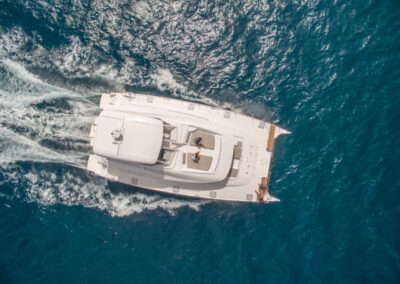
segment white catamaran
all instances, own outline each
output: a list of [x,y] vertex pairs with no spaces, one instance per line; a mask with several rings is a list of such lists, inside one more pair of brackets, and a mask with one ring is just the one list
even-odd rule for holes
[[209,106],[169,98],[131,93],[113,93],[102,95],[100,104],[101,112],[92,125],[90,136],[90,140],[93,151],[88,160],[87,169],[97,175],[116,181],[155,191],[192,197],[245,202],[267,202],[280,201],[268,193],[268,182],[275,140],[278,136],[289,132],[275,125],[237,113]]

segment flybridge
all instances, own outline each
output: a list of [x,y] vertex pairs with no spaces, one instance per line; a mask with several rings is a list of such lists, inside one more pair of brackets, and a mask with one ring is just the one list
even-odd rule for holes
[[97,139],[93,140],[92,148],[95,154],[103,156],[107,158],[142,164],[156,164],[162,144],[163,134],[163,123],[158,119],[149,117],[129,115],[111,111],[104,111],[95,121],[93,126]]
[[268,179],[275,139],[281,134],[289,133],[287,131],[274,125],[243,115],[224,110],[187,102],[160,97],[128,93],[122,94],[103,94],[100,105],[102,111],[93,123],[90,137],[93,150],[88,162],[88,170],[103,177],[152,190],[194,197],[236,201],[259,202],[278,201],[268,193]]

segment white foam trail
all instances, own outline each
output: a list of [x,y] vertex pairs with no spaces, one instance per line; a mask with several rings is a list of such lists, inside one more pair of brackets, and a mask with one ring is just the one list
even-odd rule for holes
[[1,62],[6,65],[11,73],[18,74],[18,77],[30,82],[33,83],[50,86],[54,89],[56,87],[49,85],[45,83],[39,79],[34,75],[26,70],[23,66],[11,60],[7,59],[2,59]]
[[5,68],[6,72],[0,86],[0,104],[14,107],[18,106],[23,106],[48,99],[53,99],[61,97],[72,98],[79,98],[80,95],[65,89],[44,82],[28,71],[26,69],[23,65],[8,59],[0,60],[0,64]]
[[168,91],[176,97],[181,98],[192,101],[197,102],[216,107],[224,108],[233,110],[237,112],[241,110],[228,103],[222,103],[212,99],[205,96],[200,95],[193,91],[188,89],[187,87],[177,82],[170,70],[159,68],[150,76],[151,80],[150,84],[156,87],[161,91]]
[[[91,45],[84,45],[78,37],[72,36],[69,39],[69,44],[49,49],[42,47],[40,41],[25,33],[20,27],[13,28],[6,31],[0,27],[0,57],[5,61],[9,60],[12,64],[16,64],[15,61],[24,62],[29,62],[30,66],[40,67],[42,69],[50,68],[57,71],[66,78],[70,79],[79,78],[79,79],[86,78],[90,80],[97,80],[105,84],[98,86],[95,85],[91,86],[91,90],[98,88],[99,93],[111,87],[112,91],[124,92],[124,78],[112,62],[105,62],[96,49],[93,49]],[[29,52],[26,51],[26,46],[29,42],[30,48]],[[128,74],[132,74],[128,68]],[[92,42],[98,42],[96,39]],[[128,66],[132,68],[136,66]]]
[[[187,88],[184,86],[178,83],[174,78],[170,70],[166,69],[157,69],[157,71],[151,75],[152,82],[154,86],[156,86],[159,90],[163,91],[168,90],[172,91],[174,95],[182,94],[187,92]],[[194,96],[198,96],[197,95],[193,93]]]
[[60,178],[55,174],[42,170],[40,171],[33,171],[24,175],[24,179],[27,184],[26,196],[23,196],[30,202],[36,202],[43,205],[47,205],[62,204],[68,206],[83,206],[89,208],[93,208],[108,212],[111,216],[122,217],[127,216],[149,210],[154,210],[161,209],[173,215],[179,208],[186,207],[198,211],[202,205],[207,202],[201,201],[181,201],[176,199],[161,197],[155,194],[150,195],[139,193],[114,193],[108,189],[105,182],[91,182],[85,181],[73,174],[67,173]]
[[7,56],[5,55],[11,54],[17,51],[19,51],[20,47],[24,45],[26,41],[26,38],[23,32],[19,29],[14,28],[5,33],[5,31],[0,29],[0,57]]
[[64,162],[68,163],[72,163],[77,160],[81,156],[73,155],[69,156],[58,153],[47,148],[41,146],[36,142],[21,135],[19,135],[7,129],[0,127],[0,130],[2,134],[0,138],[0,142],[3,150],[0,153],[0,165],[3,165],[14,162],[18,160],[43,161]]
[[[82,157],[88,153],[78,153],[73,149],[84,148],[88,143],[88,135],[90,124],[94,117],[97,107],[91,103],[81,99],[79,94],[70,91],[44,82],[25,69],[21,64],[6,59],[0,61],[0,66],[2,70],[2,79],[0,83],[0,117],[1,141],[0,164],[9,163],[21,160],[44,161],[54,161],[72,163],[82,167]],[[50,149],[39,143],[45,139],[52,141],[69,141],[70,151]],[[64,99],[60,106],[46,108],[37,107],[38,103],[54,101],[56,99]]]
[[[116,69],[112,63],[96,62],[96,50],[90,46],[86,46],[76,37],[71,37],[69,45],[49,50],[45,50],[37,44],[34,55],[24,53],[23,47],[28,36],[22,31],[15,29],[0,37],[0,55],[10,53],[10,50],[1,47],[2,43],[11,46],[21,54],[22,58],[27,58],[38,66],[44,65],[40,61],[46,62],[50,60],[60,73],[69,78],[75,77],[92,79],[99,78],[113,88],[108,91],[120,92],[124,92],[124,84],[152,85],[163,91],[167,91],[176,97],[213,106],[232,110],[239,113],[242,111],[233,104],[218,101],[197,93],[183,84],[178,82],[169,69],[163,68],[156,69],[153,73],[149,75],[136,65],[135,61],[126,56],[124,63],[121,67]],[[133,6],[139,5],[138,10],[142,11],[147,5],[137,3]],[[99,87],[101,92],[107,91]],[[61,94],[57,92],[53,96]]]

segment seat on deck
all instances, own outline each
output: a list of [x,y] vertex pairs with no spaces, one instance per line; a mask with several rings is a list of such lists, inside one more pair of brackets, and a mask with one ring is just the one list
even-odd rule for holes
[[189,134],[190,136],[189,142],[191,146],[197,146],[194,140],[196,139],[194,138],[200,137],[202,138],[201,143],[202,147],[206,148],[211,149],[213,150],[215,147],[215,135],[205,131],[197,130],[195,131],[194,131]]
[[192,159],[192,155],[195,153],[188,153],[186,156],[187,167],[193,169],[201,170],[204,171],[208,171],[210,167],[212,162],[212,158],[211,156],[201,155],[198,161],[193,161]]

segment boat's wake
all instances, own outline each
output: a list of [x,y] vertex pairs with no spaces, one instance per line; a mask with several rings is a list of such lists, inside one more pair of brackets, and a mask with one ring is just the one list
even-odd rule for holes
[[0,64],[0,110],[1,147],[0,160],[2,164],[22,160],[49,161],[66,162],[82,166],[82,159],[87,155],[88,143],[87,135],[93,115],[97,110],[95,104],[81,98],[78,94],[46,83],[36,78],[20,65],[8,60],[2,60]]
[[[89,208],[93,208],[105,211],[111,215],[120,217],[142,212],[148,210],[152,210],[161,209],[171,214],[175,214],[176,210],[183,207],[199,210],[200,206],[206,202],[199,201],[189,201],[163,197],[156,194],[147,194],[135,192],[129,192],[131,189],[121,185],[124,190],[112,190],[107,181],[96,177],[87,175],[83,170],[65,165],[50,164],[42,163],[31,163],[28,165],[22,161],[18,163],[10,164],[6,167],[1,169],[2,171],[0,182],[0,188],[5,188],[2,192],[1,198],[10,199],[18,198],[27,202],[35,202],[43,206],[59,204],[70,206],[83,206]],[[116,187],[120,186],[115,184]]]
[[105,180],[88,175],[85,170],[89,147],[88,135],[91,123],[98,110],[97,106],[98,98],[97,94],[83,96],[77,93],[44,82],[36,77],[22,66],[12,61],[4,60],[0,63],[0,163],[1,173],[0,182],[1,194],[0,198],[18,198],[30,202],[36,202],[41,205],[52,205],[56,204],[77,205],[103,210],[114,216],[125,216],[147,210],[162,209],[172,214],[179,208],[186,207],[198,210],[204,202],[183,200],[172,198],[165,198],[153,193],[148,194],[126,191],[113,190]]

